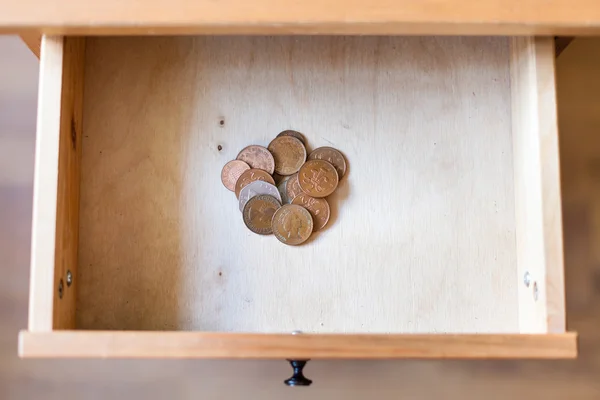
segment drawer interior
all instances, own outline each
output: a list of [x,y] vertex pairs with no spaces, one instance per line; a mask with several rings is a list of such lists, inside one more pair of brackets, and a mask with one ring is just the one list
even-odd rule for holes
[[[558,220],[548,226],[538,193],[542,190],[558,190],[558,183],[540,173],[540,135],[536,112],[554,104],[553,59],[545,59],[533,39],[461,37],[204,37],[86,38],[78,52],[81,65],[81,120],[73,124],[77,155],[71,166],[75,170],[71,227],[72,263],[57,261],[54,285],[60,285],[65,270],[72,271],[74,285],[63,289],[65,298],[53,295],[55,313],[67,296],[72,303],[71,320],[65,327],[87,330],[175,330],[286,333],[296,330],[315,333],[496,333],[549,332],[555,311],[557,331],[564,331],[564,294],[562,290],[562,261],[547,258],[548,241],[560,236],[560,201],[546,206],[558,209]],[[220,169],[248,144],[265,145],[285,128],[304,132],[308,147],[333,146],[344,152],[350,167],[337,192],[329,198],[332,210],[330,225],[301,247],[287,247],[271,237],[254,235],[244,227],[235,196],[220,184]],[[548,88],[539,82],[547,68],[552,77]],[[559,166],[552,152],[546,160]],[[549,92],[547,106],[540,87]],[[524,285],[525,272],[532,280]]]

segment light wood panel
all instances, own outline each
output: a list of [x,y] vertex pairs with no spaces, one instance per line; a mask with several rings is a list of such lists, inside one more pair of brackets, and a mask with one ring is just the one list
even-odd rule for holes
[[[511,74],[513,141],[517,251],[519,306],[519,322],[522,333],[565,332],[565,308],[563,250],[558,138],[554,62],[554,41],[550,38],[513,38],[511,42]],[[529,278],[529,285],[525,284],[526,274]]]
[[[511,149],[508,39],[502,38],[200,37],[192,38],[88,38],[86,74],[79,253],[78,327],[83,329],[243,331],[248,332],[477,332],[518,332],[513,181]],[[252,235],[244,226],[235,197],[220,184],[220,168],[248,144],[267,144],[279,131],[291,128],[304,132],[311,148],[330,144],[345,153],[350,168],[330,202],[333,212],[329,227],[307,244],[296,248],[286,247],[272,237]]]
[[[61,37],[44,37],[42,43],[36,148],[30,295],[29,328],[32,332],[74,327],[75,299],[74,285],[68,286],[66,280],[67,269],[76,274],[77,256],[79,172],[81,129],[83,78],[84,40],[75,38],[65,40]],[[59,285],[62,280],[63,297],[59,297]]]
[[28,328],[32,331],[51,331],[53,326],[54,274],[57,194],[60,130],[60,118],[62,83],[63,38],[43,38],[42,45],[38,102],[38,114],[34,182],[34,206],[33,215],[29,321]]
[[401,2],[389,0],[329,0],[325,2],[316,0],[297,1],[293,0],[255,0],[250,2],[238,0],[180,0],[175,3],[167,0],[107,0],[100,2],[93,0],[58,0],[50,2],[35,0],[0,0],[0,32],[16,33],[20,30],[35,30],[52,34],[192,34],[204,33],[219,34],[225,33],[282,34],[298,33],[325,34],[485,34],[565,35],[600,33],[600,6],[596,0],[579,0],[575,3],[567,0],[555,0],[550,2],[543,0],[481,0],[474,4],[471,0],[405,0]]
[[280,359],[395,358],[458,358],[462,359],[495,358],[536,358],[551,359],[576,357],[576,334],[548,335],[324,335],[289,335],[233,334],[186,332],[97,332],[63,331],[52,333],[39,333],[21,332],[19,352],[21,356],[45,357],[178,358],[276,358]]

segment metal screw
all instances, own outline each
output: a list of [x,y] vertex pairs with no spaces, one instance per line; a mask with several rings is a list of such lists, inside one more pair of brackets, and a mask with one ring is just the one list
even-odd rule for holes
[[66,278],[67,286],[70,287],[73,281],[73,277],[71,272],[69,269],[66,274]]
[[533,285],[533,295],[534,301],[537,301],[538,299],[539,292],[537,282],[534,282]]
[[61,299],[63,298],[64,288],[64,284],[62,278],[59,283],[58,290],[59,298]]
[[302,331],[298,330],[294,330],[296,331],[292,331],[292,335],[297,335],[302,334]]
[[529,287],[531,282],[531,276],[529,272],[527,270],[524,275],[524,283],[526,287]]

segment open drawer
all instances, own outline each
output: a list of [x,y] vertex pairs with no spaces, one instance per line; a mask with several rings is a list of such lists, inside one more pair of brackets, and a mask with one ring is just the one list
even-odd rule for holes
[[[567,358],[576,356],[576,334],[566,332],[553,40],[549,38],[421,37],[200,37],[44,37],[42,44],[34,207],[29,328],[20,335],[20,354],[25,357],[394,358]],[[265,145],[284,128],[303,131],[311,148],[332,144],[346,154],[350,170],[331,200],[333,213],[329,228],[301,247],[291,247],[245,230],[235,197],[220,184],[220,170],[244,145]]]

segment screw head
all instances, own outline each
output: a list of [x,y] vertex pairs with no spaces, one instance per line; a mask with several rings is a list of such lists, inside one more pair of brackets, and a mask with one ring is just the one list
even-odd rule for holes
[[531,276],[529,272],[527,270],[524,275],[524,283],[526,287],[529,287],[531,283]]
[[302,331],[298,330],[294,330],[296,331],[292,331],[292,335],[298,335],[302,334]]
[[66,274],[66,278],[67,286],[70,287],[73,281],[73,277],[71,272],[69,269]]

